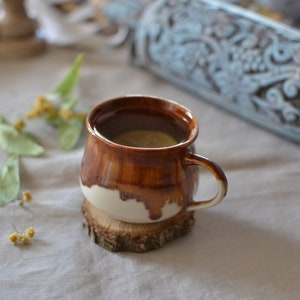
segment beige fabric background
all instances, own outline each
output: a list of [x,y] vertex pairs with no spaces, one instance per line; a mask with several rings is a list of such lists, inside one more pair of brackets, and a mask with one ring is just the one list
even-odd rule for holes
[[[13,203],[0,208],[0,299],[110,299],[146,300],[151,299],[208,299],[239,299],[287,300],[300,299],[300,146],[247,123],[156,77],[146,71],[129,66],[126,49],[117,50],[97,48],[66,49],[50,48],[46,54],[30,59],[0,63],[0,112],[13,121],[25,113],[37,95],[53,89],[63,76],[78,52],[84,52],[86,56],[78,89],[81,106],[90,107],[106,99],[126,94],[150,94],[175,100],[191,109],[199,121],[200,131],[196,146],[197,152],[218,162],[226,173],[229,183],[229,191],[225,200],[216,207],[195,213],[196,222],[191,233],[167,245],[161,249],[143,254],[127,253],[111,253],[94,244],[82,229],[81,205],[83,200],[78,181],[79,169],[87,134],[83,136],[78,146],[70,152],[60,152],[56,138],[56,132],[39,121],[29,123],[29,129],[37,135],[46,147],[46,153],[40,158],[23,158],[21,166],[23,186],[32,191],[35,201],[23,208]],[[13,231],[12,224],[21,230],[33,225],[37,231],[35,241],[27,247],[15,247],[7,241],[7,236]],[[209,173],[203,172],[197,198],[210,196],[214,191],[215,185]],[[0,149],[0,164],[4,161],[5,153]]]

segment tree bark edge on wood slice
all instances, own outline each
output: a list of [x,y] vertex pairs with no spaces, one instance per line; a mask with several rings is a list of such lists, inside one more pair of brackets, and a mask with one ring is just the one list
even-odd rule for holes
[[166,244],[190,232],[194,223],[194,212],[182,212],[171,218],[160,222],[145,224],[126,223],[112,218],[101,212],[101,211],[94,207],[85,199],[82,206],[83,218],[83,226],[93,241],[100,246],[112,252],[145,252],[163,247]]

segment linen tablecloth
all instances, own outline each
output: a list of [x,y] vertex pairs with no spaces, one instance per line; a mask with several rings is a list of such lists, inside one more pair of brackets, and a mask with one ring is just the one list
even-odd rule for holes
[[[79,184],[79,170],[85,144],[88,134],[84,134],[75,149],[65,152],[60,150],[55,129],[38,120],[28,122],[28,129],[37,136],[46,149],[44,154],[37,158],[22,158],[21,165],[22,188],[31,190],[34,200],[22,208],[15,202],[0,208],[0,299],[110,299],[144,300],[149,299],[234,299],[295,300],[300,298],[300,146],[246,122],[156,77],[144,70],[133,67],[128,62],[127,49],[87,48],[50,48],[44,55],[28,59],[0,62],[0,112],[11,121],[17,120],[29,110],[34,99],[39,95],[53,90],[68,70],[78,52],[86,54],[77,91],[80,98],[80,106],[90,108],[106,99],[127,94],[145,94],[168,98],[180,103],[191,109],[199,122],[200,130],[196,145],[197,152],[219,163],[227,175],[229,184],[228,194],[222,203],[213,208],[195,212],[195,224],[190,233],[157,250],[141,254],[124,252],[112,253],[93,243],[82,227],[81,207],[83,199]],[[10,244],[6,237],[14,231],[13,225],[21,231],[32,225],[36,230],[36,236],[30,245],[18,246]],[[214,193],[216,186],[211,174],[203,170],[197,199],[206,198]],[[0,148],[0,164],[4,161],[6,154]]]

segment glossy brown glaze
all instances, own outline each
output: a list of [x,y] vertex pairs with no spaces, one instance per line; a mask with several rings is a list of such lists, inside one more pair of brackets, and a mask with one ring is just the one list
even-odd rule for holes
[[[228,189],[225,175],[215,164],[204,158],[200,161],[193,153],[193,148],[192,144],[198,135],[198,124],[190,111],[174,102],[156,98],[143,96],[128,96],[107,101],[95,107],[89,114],[87,118],[87,127],[90,133],[83,157],[81,169],[81,180],[83,185],[89,187],[96,185],[107,189],[119,191],[120,198],[124,201],[132,199],[142,203],[146,209],[151,220],[159,220],[162,216],[162,210],[166,203],[175,203],[183,210],[190,205],[198,183],[198,169],[196,165],[206,167],[212,171],[218,181],[222,181],[222,193]],[[173,136],[179,143],[168,147],[153,148],[131,147],[112,142],[115,136],[131,130],[159,130]]]
[[[102,209],[111,216],[131,222],[133,214],[138,217],[135,222],[145,222],[161,220],[171,217],[183,210],[192,210],[211,207],[222,201],[227,191],[227,179],[221,168],[215,163],[204,157],[194,154],[193,144],[198,134],[198,125],[196,120],[188,109],[172,101],[144,96],[128,96],[109,100],[97,106],[89,113],[86,124],[90,134],[83,157],[81,169],[81,182],[85,197],[101,210]],[[141,131],[158,131],[169,135],[179,143],[167,147],[149,148],[127,146],[113,142],[116,137],[136,130]],[[199,177],[198,166],[208,169],[214,176],[218,185],[218,191],[214,197],[205,201],[194,201],[193,196],[196,190]],[[123,205],[128,199],[128,205]]]

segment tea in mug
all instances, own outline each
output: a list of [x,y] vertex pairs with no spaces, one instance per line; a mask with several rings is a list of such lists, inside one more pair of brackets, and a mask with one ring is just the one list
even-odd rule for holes
[[113,142],[123,145],[128,146],[135,147],[152,148],[156,148],[172,146],[178,144],[178,141],[172,136],[162,131],[154,130],[133,130],[131,131],[125,132],[112,139]]
[[95,131],[106,138],[115,143],[127,146],[145,148],[156,148],[167,147],[179,144],[185,141],[188,135],[184,126],[175,119],[171,117],[162,116],[162,117],[155,115],[150,112],[146,113],[142,111],[122,111],[122,110],[113,114],[98,119],[95,125]]

